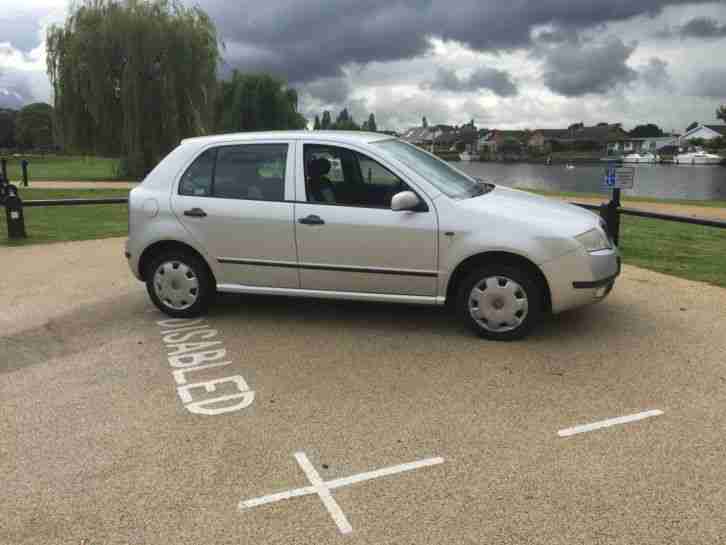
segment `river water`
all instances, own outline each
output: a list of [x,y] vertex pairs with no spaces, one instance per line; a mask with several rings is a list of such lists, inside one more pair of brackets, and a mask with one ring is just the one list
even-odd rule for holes
[[[466,162],[462,161],[451,164],[472,175],[494,183],[512,187],[557,191],[597,193],[607,193],[602,184],[606,166],[595,164],[575,165],[574,169],[567,170],[564,165],[547,166],[543,164],[482,162]],[[635,170],[634,190],[623,190],[623,196],[638,196],[668,199],[726,200],[726,167],[701,165],[632,165]]]

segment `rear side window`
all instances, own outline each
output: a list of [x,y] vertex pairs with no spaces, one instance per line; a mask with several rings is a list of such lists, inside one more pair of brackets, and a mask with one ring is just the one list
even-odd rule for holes
[[246,144],[245,145],[223,146],[206,151],[194,161],[182,178],[179,190],[180,194],[185,195],[251,200],[284,201],[284,183],[288,144]]
[[211,192],[216,152],[216,149],[210,149],[201,154],[192,164],[183,175],[180,183],[179,192],[182,195],[197,196],[210,196]]

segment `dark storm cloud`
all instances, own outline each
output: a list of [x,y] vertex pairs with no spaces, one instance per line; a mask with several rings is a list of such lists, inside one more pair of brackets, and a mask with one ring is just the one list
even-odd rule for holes
[[517,93],[517,88],[508,73],[504,71],[485,67],[481,67],[467,77],[459,77],[453,70],[445,68],[438,68],[435,79],[422,87],[434,90],[456,92],[474,92],[484,90],[489,90],[499,96],[506,97],[515,96]]
[[649,60],[648,64],[640,68],[639,71],[641,79],[648,85],[656,89],[661,88],[667,88],[672,85],[669,73],[667,69],[668,63],[660,58],[654,57]]
[[344,78],[339,77],[335,78],[322,78],[302,85],[299,89],[300,92],[309,94],[314,98],[325,104],[341,104],[345,102],[349,95],[352,89],[350,83]]
[[702,72],[694,81],[691,91],[693,95],[710,98],[723,99],[725,94],[726,84],[726,70],[715,70]]
[[662,38],[669,38],[678,37],[683,38],[710,39],[717,39],[726,37],[726,23],[720,23],[716,18],[699,16],[691,19],[683,25],[672,27],[668,27],[656,32],[656,36]]
[[569,0],[505,1],[497,0],[459,0],[447,3],[430,0],[342,0],[334,3],[322,0],[278,0],[274,2],[210,0],[203,0],[202,5],[217,23],[221,37],[230,45],[227,56],[230,63],[245,70],[262,70],[271,71],[295,83],[340,75],[342,65],[413,58],[426,52],[430,46],[429,37],[459,41],[476,50],[496,51],[528,46],[531,42],[531,30],[538,25],[551,24],[558,28],[577,29],[591,28],[607,22],[624,20],[637,15],[657,15],[665,5],[691,3],[686,0],[643,0],[635,1]]
[[717,38],[726,37],[726,24],[721,24],[715,19],[707,17],[696,17],[689,21],[680,28],[680,35],[684,37],[705,38]]
[[601,43],[593,43],[577,48],[566,45],[555,47],[544,53],[545,63],[544,83],[553,92],[566,96],[580,96],[592,93],[608,93],[623,84],[629,83],[637,78],[638,73],[625,63],[636,47],[626,45],[618,38],[610,38]]

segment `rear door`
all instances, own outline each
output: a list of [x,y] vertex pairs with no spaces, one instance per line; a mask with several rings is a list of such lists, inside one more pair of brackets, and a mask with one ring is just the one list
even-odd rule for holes
[[172,209],[184,226],[213,259],[217,260],[223,277],[217,279],[219,284],[238,284],[252,286],[299,288],[293,220],[294,182],[294,146],[285,140],[212,146],[200,153],[181,177],[172,197]]
[[[418,192],[391,169],[362,151],[351,147],[306,142],[298,160],[297,194],[299,199],[295,206],[295,223],[300,269],[301,287],[305,289],[425,296],[435,296],[437,287],[437,218],[433,205],[422,192]],[[396,192],[413,189],[425,203],[419,211],[391,211],[390,199]]]

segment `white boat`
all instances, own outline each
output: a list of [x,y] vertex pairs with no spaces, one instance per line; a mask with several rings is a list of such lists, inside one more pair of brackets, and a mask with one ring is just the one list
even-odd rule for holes
[[634,153],[623,156],[621,160],[624,163],[653,163],[657,162],[658,158],[657,156],[651,153]]
[[575,169],[575,166],[572,164],[566,164],[565,169],[567,170],[571,170]]
[[475,157],[468,152],[469,151],[463,151],[465,152],[459,154],[459,156],[460,160],[465,161],[472,161]]
[[718,155],[708,153],[704,151],[694,151],[696,152],[682,153],[675,156],[674,160],[676,164],[719,164],[725,159]]

